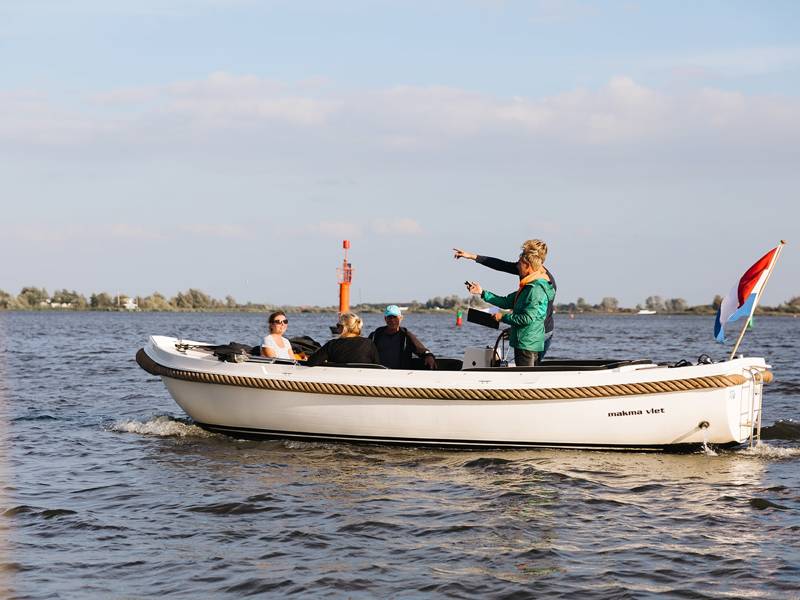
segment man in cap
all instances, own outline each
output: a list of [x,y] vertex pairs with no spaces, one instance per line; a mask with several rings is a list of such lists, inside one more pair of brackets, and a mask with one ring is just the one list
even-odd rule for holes
[[403,317],[400,308],[396,305],[390,305],[385,309],[384,316],[386,325],[377,329],[369,335],[378,349],[381,364],[391,369],[413,369],[413,354],[419,355],[427,369],[436,369],[436,363],[434,355],[419,341],[417,337],[406,328],[400,326]]

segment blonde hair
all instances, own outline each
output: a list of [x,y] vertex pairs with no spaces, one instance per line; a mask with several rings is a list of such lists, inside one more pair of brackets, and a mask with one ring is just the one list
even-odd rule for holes
[[547,245],[543,240],[536,239],[525,240],[521,247],[523,255],[531,252],[535,252],[541,260],[542,264],[546,260],[548,249]]
[[541,269],[543,265],[543,260],[539,253],[531,250],[520,254],[520,259],[526,263],[535,271],[537,271]]
[[360,336],[363,325],[363,321],[356,313],[344,313],[340,315],[338,322],[343,327],[340,336],[343,337]]

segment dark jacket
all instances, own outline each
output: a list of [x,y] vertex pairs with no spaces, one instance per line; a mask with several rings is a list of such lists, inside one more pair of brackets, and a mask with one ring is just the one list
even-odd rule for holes
[[[413,353],[421,358],[432,353],[420,342],[418,338],[405,327],[400,327],[399,332],[394,335],[401,336],[402,344],[400,355],[400,364],[388,364],[389,362],[385,356],[381,356],[380,363],[389,368],[394,368],[409,369],[413,368]],[[386,335],[387,326],[383,326],[378,328],[369,335],[369,339],[374,341],[380,351],[380,342],[381,338]]]
[[[486,266],[491,269],[516,275],[518,276],[517,263],[505,261],[500,259],[478,255],[475,260],[478,264]],[[553,318],[554,304],[553,300],[549,300],[547,307],[547,311],[544,323],[545,336],[549,337],[552,333],[554,329],[554,320]],[[545,270],[550,278],[550,282],[554,291],[558,291],[555,279],[552,273],[545,267]]]
[[360,336],[356,337],[336,338],[327,342],[318,350],[312,354],[306,362],[307,366],[314,366],[326,363],[353,363],[380,364],[380,358],[375,344],[369,339]]

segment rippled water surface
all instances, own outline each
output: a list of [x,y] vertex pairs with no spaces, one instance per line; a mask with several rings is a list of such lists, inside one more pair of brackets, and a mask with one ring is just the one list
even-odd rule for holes
[[[193,425],[170,398],[162,383],[139,369],[132,356],[153,332],[215,342],[256,342],[263,333],[264,315],[232,314],[0,313],[0,598],[97,598],[286,596],[348,598],[526,598],[530,597],[647,598],[800,598],[800,335],[800,318],[761,318],[745,339],[743,352],[768,358],[777,379],[765,390],[764,445],[758,448],[682,455],[577,451],[441,451],[373,446],[241,441],[206,433]],[[711,340],[711,317],[559,317],[551,357],[693,359],[704,352],[721,359],[726,350]],[[452,315],[411,315],[405,322],[440,356],[459,356],[464,346],[494,343],[489,332],[471,324],[455,330]],[[290,335],[306,334],[324,342],[331,315],[290,315]],[[366,316],[367,330],[379,324],[379,316]]]

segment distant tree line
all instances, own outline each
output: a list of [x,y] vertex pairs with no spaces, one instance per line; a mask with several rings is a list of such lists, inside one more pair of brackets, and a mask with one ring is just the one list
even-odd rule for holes
[[179,292],[170,299],[157,291],[147,296],[129,296],[124,294],[112,295],[106,292],[92,293],[88,299],[81,293],[64,289],[50,295],[45,288],[24,287],[16,297],[0,289],[0,310],[45,310],[49,309],[70,310],[92,310],[103,311],[126,310],[155,311],[194,311],[255,310],[265,310],[273,307],[265,304],[240,304],[230,295],[223,300],[218,300],[199,290],[191,288],[184,292]]
[[[271,304],[239,303],[230,294],[222,300],[216,299],[197,289],[191,288],[170,298],[158,292],[145,296],[111,295],[105,292],[93,293],[87,298],[74,290],[58,290],[50,295],[45,288],[25,287],[15,296],[0,289],[0,310],[70,310],[121,311],[127,310],[148,311],[267,311],[279,308],[293,312],[329,312],[338,310],[335,306],[311,306],[279,307]],[[604,297],[598,304],[591,304],[581,297],[574,302],[556,304],[556,313],[634,313],[644,309],[664,313],[713,314],[719,307],[723,298],[717,294],[710,304],[691,306],[682,298],[663,298],[659,296],[650,296],[634,308],[621,307],[615,297]],[[465,309],[469,306],[481,308],[486,307],[486,303],[476,297],[462,297],[455,294],[448,296],[437,296],[424,301],[369,303],[362,303],[352,307],[354,311],[367,313],[382,312],[388,304],[398,304],[413,312],[418,312]],[[800,295],[774,307],[758,306],[757,313],[800,314]]]
[[[679,313],[714,314],[719,308],[723,299],[720,295],[716,295],[710,304],[690,306],[684,298],[663,298],[659,296],[649,296],[642,304],[638,304],[633,308],[620,307],[617,299],[613,297],[604,297],[599,304],[590,304],[583,298],[578,298],[576,302],[556,305],[557,312],[578,313],[635,313],[641,310],[646,310],[671,314]],[[759,305],[756,310],[757,313],[800,313],[800,295],[774,307]]]

